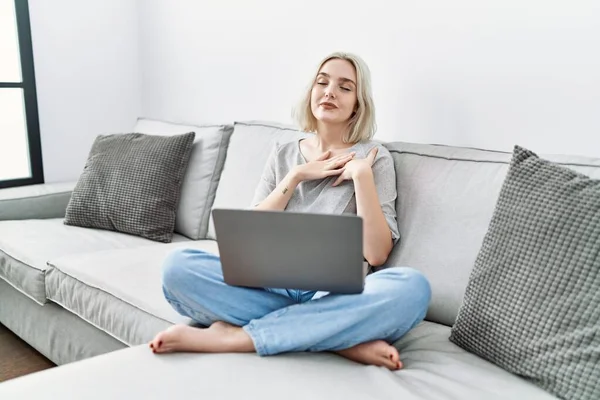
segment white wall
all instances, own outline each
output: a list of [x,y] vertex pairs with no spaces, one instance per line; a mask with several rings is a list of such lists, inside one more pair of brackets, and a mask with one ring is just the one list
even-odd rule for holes
[[372,71],[379,127],[377,139],[474,146],[510,151],[516,143],[541,153],[566,153],[600,156],[600,3],[592,0],[456,0],[392,1],[370,0],[237,1],[231,0],[178,1],[146,0],[138,3],[142,86],[142,114],[151,117],[192,122],[230,122],[234,120],[258,119],[291,122],[290,111],[321,57],[334,50],[354,51],[366,60]]
[[76,180],[82,170],[93,140],[97,134],[130,131],[141,111],[141,79],[139,73],[137,9],[137,0],[103,0],[99,1],[61,0],[29,0],[30,13],[44,169],[46,182]]

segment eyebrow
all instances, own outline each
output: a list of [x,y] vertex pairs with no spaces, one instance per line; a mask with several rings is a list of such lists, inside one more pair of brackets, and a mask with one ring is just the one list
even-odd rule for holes
[[[348,78],[340,77],[339,80],[345,82],[349,82],[356,86],[356,83],[350,79]],[[318,76],[320,75],[324,76],[328,78],[331,78],[329,74],[323,72],[319,72],[318,75]]]

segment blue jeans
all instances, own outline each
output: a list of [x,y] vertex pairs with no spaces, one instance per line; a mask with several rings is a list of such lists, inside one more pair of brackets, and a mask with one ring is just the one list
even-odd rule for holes
[[431,295],[429,282],[421,273],[411,268],[395,267],[382,270],[367,276],[364,291],[359,294],[332,294],[321,292],[280,289],[265,289],[230,286],[224,282],[220,260],[218,256],[197,249],[180,249],[171,253],[165,261],[163,273],[163,291],[167,300],[176,311],[207,327],[215,321],[223,321],[242,327],[253,341],[257,353],[262,356],[288,352],[308,351],[313,352],[341,350],[366,342],[380,339],[392,344],[425,318]]

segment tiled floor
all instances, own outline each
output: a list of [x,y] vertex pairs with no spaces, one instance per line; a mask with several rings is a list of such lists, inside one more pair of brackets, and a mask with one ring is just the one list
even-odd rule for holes
[[0,325],[0,382],[4,381],[38,371],[56,366],[43,356],[1,324]]

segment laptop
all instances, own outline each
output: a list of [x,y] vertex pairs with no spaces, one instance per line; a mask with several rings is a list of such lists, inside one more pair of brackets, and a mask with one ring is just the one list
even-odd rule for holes
[[363,291],[368,264],[363,261],[363,231],[362,218],[351,214],[338,215],[299,213],[283,211],[266,211],[231,209],[214,209],[212,213],[225,283],[230,285],[260,288],[278,288],[322,291],[348,294],[359,293]]

